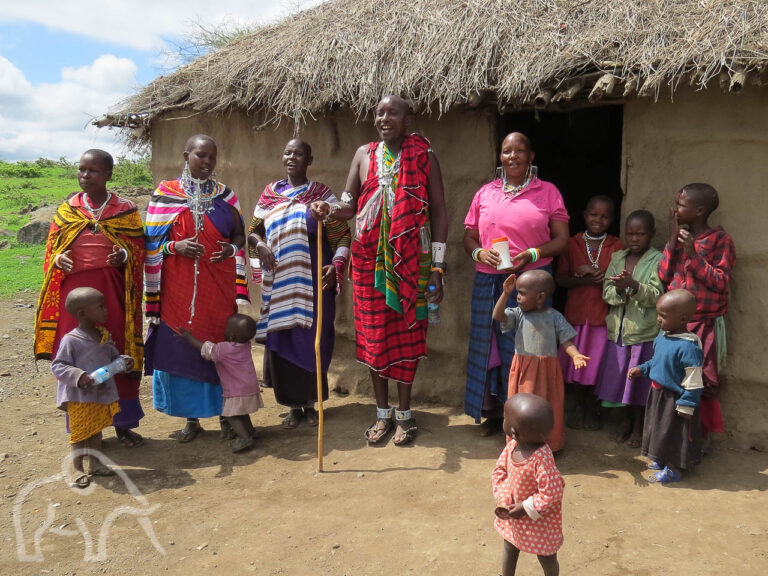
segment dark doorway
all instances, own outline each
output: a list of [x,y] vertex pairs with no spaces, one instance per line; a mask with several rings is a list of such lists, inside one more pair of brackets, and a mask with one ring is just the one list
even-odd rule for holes
[[616,204],[616,219],[609,233],[618,234],[622,192],[620,183],[623,106],[616,105],[581,109],[565,112],[520,112],[500,116],[497,146],[497,153],[506,134],[516,131],[526,134],[531,140],[536,155],[534,163],[538,168],[539,177],[554,184],[560,190],[571,218],[570,223],[571,234],[584,230],[583,211],[590,196],[601,194],[611,197]]
[[[622,194],[621,185],[621,152],[623,107],[618,105],[578,109],[566,112],[522,112],[500,115],[498,124],[497,153],[504,138],[508,133],[516,131],[524,133],[530,138],[536,155],[534,161],[541,179],[551,182],[560,190],[571,218],[570,223],[571,235],[584,230],[583,212],[590,197],[601,194],[613,199],[616,206],[616,216],[609,233],[619,235]],[[554,298],[555,307],[562,310],[565,296],[559,289]]]

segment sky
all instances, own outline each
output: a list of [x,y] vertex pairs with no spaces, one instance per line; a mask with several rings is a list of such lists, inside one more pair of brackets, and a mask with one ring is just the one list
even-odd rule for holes
[[273,21],[293,12],[319,4],[322,0],[104,0],[1,0],[0,5],[0,160],[13,161],[65,157],[73,162],[88,148],[103,148],[117,157],[128,154],[116,131],[91,127],[90,121],[102,115],[155,78],[176,68],[180,63],[172,50],[201,23],[208,27],[234,27]]

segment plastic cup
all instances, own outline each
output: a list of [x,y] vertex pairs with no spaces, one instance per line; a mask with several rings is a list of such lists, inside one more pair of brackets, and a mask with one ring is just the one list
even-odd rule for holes
[[502,270],[512,268],[513,266],[510,255],[508,237],[500,237],[491,241],[492,248],[499,254],[501,261],[497,266],[497,270]]

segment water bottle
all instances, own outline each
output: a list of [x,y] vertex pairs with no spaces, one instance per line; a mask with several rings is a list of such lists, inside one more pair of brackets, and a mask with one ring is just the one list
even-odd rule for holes
[[[440,323],[440,315],[439,304],[430,302],[429,301],[427,305],[428,311],[428,324],[435,325]],[[433,285],[429,285],[427,289],[431,292],[437,288]]]
[[116,374],[125,372],[127,366],[125,358],[122,356],[118,356],[118,357],[105,366],[99,368],[93,371],[90,375],[94,380],[94,384],[101,384],[111,378]]

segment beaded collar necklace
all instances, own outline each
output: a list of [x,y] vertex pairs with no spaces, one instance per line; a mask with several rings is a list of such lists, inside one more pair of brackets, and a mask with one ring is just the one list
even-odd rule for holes
[[90,215],[92,220],[91,227],[92,232],[96,233],[100,219],[105,208],[112,196],[111,192],[107,192],[106,200],[99,206],[92,209],[89,204],[90,199],[87,193],[84,194],[83,205]]
[[[599,265],[598,263],[600,258],[604,243],[607,237],[607,232],[605,232],[601,235],[597,236],[591,236],[586,230],[583,234],[585,241],[586,249],[586,253],[592,267],[599,270]],[[597,256],[593,258],[592,251],[589,243],[590,241],[599,242],[597,250]]]
[[507,182],[506,175],[503,169],[501,169],[502,191],[506,197],[513,198],[519,194],[534,182],[537,178],[537,166],[529,165],[524,182],[519,185],[514,185]]

